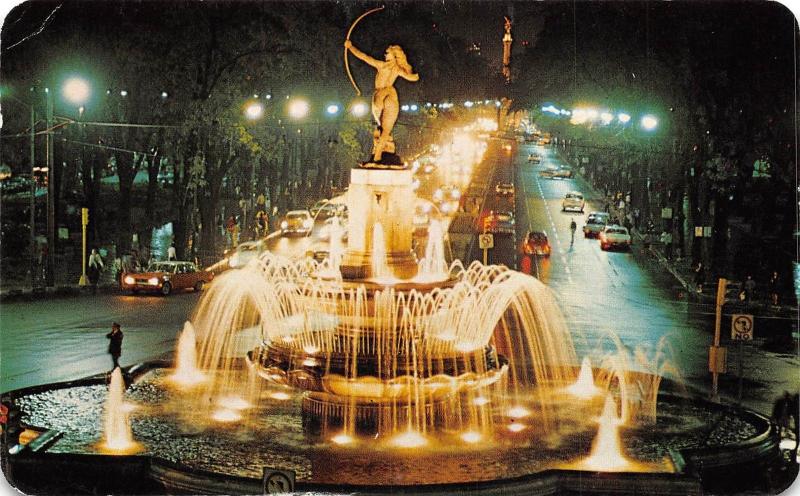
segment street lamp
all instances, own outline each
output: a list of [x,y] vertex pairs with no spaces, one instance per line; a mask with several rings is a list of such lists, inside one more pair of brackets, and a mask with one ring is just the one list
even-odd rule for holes
[[85,104],[89,99],[91,92],[91,88],[87,81],[78,77],[71,77],[65,81],[62,90],[62,95],[67,102],[79,106]]
[[262,117],[264,111],[264,107],[261,103],[257,102],[252,102],[247,104],[245,108],[245,116],[250,120],[256,120]]
[[641,124],[642,128],[648,131],[652,131],[656,128],[658,124],[658,120],[652,115],[648,114],[648,115],[643,116],[641,120]]
[[362,117],[367,114],[368,110],[368,106],[362,101],[357,101],[351,105],[351,114],[356,117]]
[[331,115],[335,115],[339,113],[340,108],[338,104],[329,104],[326,109],[327,114]]
[[625,124],[629,122],[631,118],[630,114],[624,113],[619,113],[617,117],[620,123]]
[[298,98],[290,101],[288,105],[288,112],[289,116],[295,119],[301,119],[307,116],[310,110],[310,106],[308,102],[303,99]]

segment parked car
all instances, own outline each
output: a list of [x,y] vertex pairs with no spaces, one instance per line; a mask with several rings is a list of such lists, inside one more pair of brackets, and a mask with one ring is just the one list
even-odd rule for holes
[[121,286],[123,290],[128,290],[133,293],[144,292],[156,292],[167,295],[176,290],[191,289],[198,291],[202,290],[204,285],[213,279],[213,273],[199,269],[193,262],[185,261],[162,261],[151,263],[145,272],[131,273],[123,273],[121,280]]
[[544,178],[553,178],[555,174],[558,169],[559,168],[553,165],[548,165],[540,172],[540,176]]
[[529,255],[550,256],[551,252],[551,248],[546,233],[539,231],[531,231],[526,234],[523,245],[523,253]]
[[515,221],[513,212],[500,212],[490,211],[488,215],[484,218],[484,228],[485,232],[495,234],[513,234],[515,229]]
[[582,213],[584,210],[585,202],[582,193],[576,191],[572,191],[567,193],[562,201],[562,211],[572,210],[576,210]]
[[625,249],[629,249],[631,245],[632,240],[627,228],[614,224],[610,225],[607,225],[599,235],[600,246],[602,250],[606,250],[619,247]]
[[309,211],[307,210],[296,210],[287,212],[280,226],[282,236],[297,234],[305,236],[311,232],[314,221]]
[[597,237],[599,234],[605,227],[610,217],[610,214],[606,212],[591,212],[588,216],[585,224],[583,228],[584,237],[588,238]]
[[500,183],[496,185],[495,191],[497,196],[506,196],[513,197],[515,194],[515,188],[513,184],[509,183]]
[[228,262],[229,267],[234,268],[239,268],[244,266],[251,260],[258,257],[264,250],[264,243],[261,241],[249,241],[247,242],[243,242],[238,245],[232,255],[229,257]]
[[540,154],[529,154],[528,158],[528,162],[535,163],[537,164],[541,162],[542,158]]

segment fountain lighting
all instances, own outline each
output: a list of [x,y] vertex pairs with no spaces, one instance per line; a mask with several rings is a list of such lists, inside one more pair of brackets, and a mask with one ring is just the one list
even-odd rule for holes
[[314,367],[318,364],[317,360],[316,360],[312,358],[307,358],[302,361],[302,365],[309,367]]
[[304,351],[309,354],[314,354],[319,352],[320,348],[314,345],[307,345],[303,347]]
[[344,433],[340,433],[331,439],[335,444],[342,445],[347,445],[352,443],[356,440],[351,436]]
[[134,441],[128,417],[129,407],[125,406],[124,398],[125,386],[120,368],[116,367],[112,373],[105,408],[103,438],[99,446],[100,451],[111,454],[128,454],[136,452],[141,449],[140,445]]
[[291,396],[287,393],[278,391],[279,392],[273,392],[269,394],[269,397],[276,400],[284,401],[290,399]]
[[170,380],[174,383],[184,387],[190,387],[201,383],[206,380],[206,376],[197,368],[196,333],[193,325],[187,321],[184,325],[183,329],[178,339],[174,373],[170,376]]
[[601,389],[595,386],[591,365],[589,357],[585,357],[583,359],[578,377],[575,383],[567,387],[567,391],[574,396],[581,399],[589,399],[598,395],[601,391]]
[[415,448],[423,446],[428,443],[427,439],[419,432],[411,430],[407,430],[391,439],[391,445],[402,448]]
[[293,336],[287,335],[281,338],[284,343],[292,343],[294,340]]
[[508,430],[514,433],[520,432],[525,429],[526,429],[527,426],[521,423],[520,423],[515,422],[508,425]]
[[461,434],[460,437],[465,442],[472,444],[479,442],[482,438],[481,434],[475,431],[468,431]]
[[482,396],[480,396],[473,399],[472,403],[477,406],[482,406],[488,404],[491,400],[487,398]]
[[602,413],[598,420],[599,426],[597,435],[593,441],[592,450],[588,458],[582,462],[580,466],[593,471],[618,472],[630,469],[632,464],[623,455],[618,429],[621,422],[616,412],[617,408],[616,403],[611,395],[607,395]]
[[474,351],[481,346],[472,342],[466,341],[464,342],[460,342],[455,345],[455,349],[460,352],[465,353]]
[[251,407],[252,406],[249,402],[238,396],[231,395],[222,397],[217,400],[217,404],[222,407],[231,409],[236,410],[243,410]]
[[529,416],[531,412],[524,407],[518,405],[513,407],[508,410],[507,415],[512,418],[523,418]]
[[221,408],[212,413],[212,419],[219,422],[228,423],[235,422],[241,420],[242,416],[239,412],[228,408]]

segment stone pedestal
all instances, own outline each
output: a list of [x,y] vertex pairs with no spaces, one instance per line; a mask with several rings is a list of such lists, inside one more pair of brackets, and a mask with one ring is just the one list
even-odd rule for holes
[[364,279],[372,277],[373,231],[376,223],[380,223],[384,232],[386,260],[390,273],[399,279],[409,279],[415,276],[418,270],[417,261],[412,249],[414,201],[415,197],[412,187],[412,170],[390,170],[356,168],[351,170],[350,186],[347,194],[348,216],[348,245],[340,266],[343,279]]

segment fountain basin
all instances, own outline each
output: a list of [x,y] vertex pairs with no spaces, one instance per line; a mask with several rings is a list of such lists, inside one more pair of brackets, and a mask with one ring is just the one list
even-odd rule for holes
[[[108,456],[96,451],[106,381],[100,377],[15,391],[8,394],[25,412],[23,421],[40,429],[58,429],[64,436],[45,451],[8,456],[10,479],[35,485],[50,483],[74,468],[73,484],[95,484],[115,493],[127,489],[129,483],[197,493],[253,494],[261,491],[261,472],[264,466],[292,470],[297,474],[297,491],[394,492],[412,484],[417,491],[445,494],[469,490],[481,495],[498,491],[543,494],[580,489],[584,494],[601,494],[613,488],[615,493],[631,494],[643,491],[654,494],[696,494],[720,484],[738,484],[741,489],[752,483],[750,474],[773,462],[778,453],[778,437],[765,417],[744,409],[724,406],[697,398],[664,393],[659,396],[659,420],[654,424],[624,429],[621,436],[628,456],[637,460],[643,472],[595,473],[564,468],[587,453],[595,429],[578,421],[587,405],[562,405],[574,415],[554,433],[537,430],[536,418],[507,420],[489,404],[486,411],[492,418],[494,429],[484,443],[472,444],[461,441],[460,432],[423,433],[429,443],[424,450],[392,448],[388,441],[368,443],[356,435],[352,446],[337,446],[325,437],[310,437],[301,422],[304,396],[298,395],[284,402],[265,402],[253,416],[257,422],[246,426],[216,425],[184,426],[165,407],[179,395],[166,386],[167,370],[158,363],[148,363],[129,372],[132,384],[126,396],[141,407],[132,412],[133,435],[145,450],[138,456]],[[525,422],[526,429],[516,433],[505,427],[514,423]],[[89,465],[100,471],[91,473]]]

